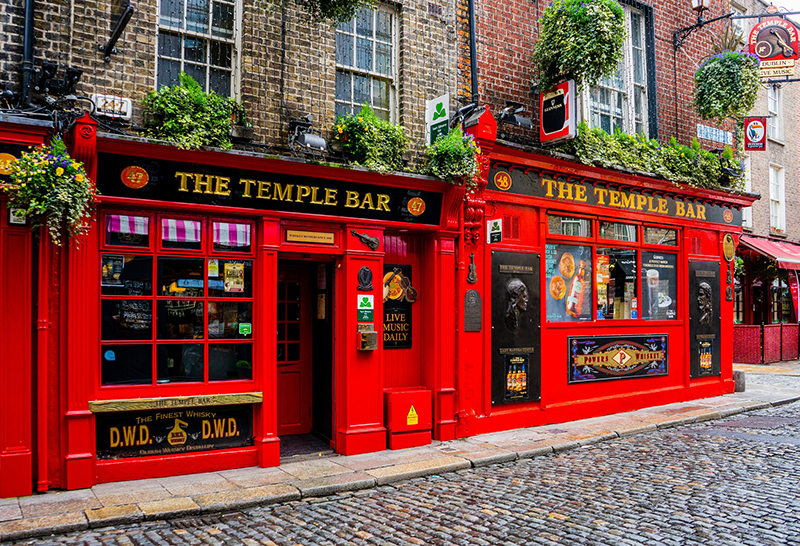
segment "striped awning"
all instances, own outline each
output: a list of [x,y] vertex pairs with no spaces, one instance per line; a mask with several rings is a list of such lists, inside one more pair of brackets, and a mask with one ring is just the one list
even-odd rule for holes
[[243,224],[219,222],[213,222],[213,229],[214,244],[232,247],[245,247],[250,246],[251,237],[250,232],[251,225],[247,224]]
[[148,235],[149,231],[149,217],[134,216],[110,214],[106,216],[107,222],[107,231],[111,233],[117,233],[141,235]]
[[171,242],[184,243],[198,243],[201,239],[201,222],[192,220],[172,219],[162,218],[162,240]]

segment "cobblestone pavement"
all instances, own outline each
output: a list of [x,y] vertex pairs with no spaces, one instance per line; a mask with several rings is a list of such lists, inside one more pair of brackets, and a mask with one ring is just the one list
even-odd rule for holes
[[[87,531],[18,543],[45,545],[132,545],[225,544],[266,545],[413,544],[436,545],[527,544],[541,545],[754,545],[800,545],[800,402],[709,422],[638,435],[552,455],[403,482],[370,490],[250,509],[230,514],[145,523]],[[800,382],[800,377],[748,375],[748,381]]]

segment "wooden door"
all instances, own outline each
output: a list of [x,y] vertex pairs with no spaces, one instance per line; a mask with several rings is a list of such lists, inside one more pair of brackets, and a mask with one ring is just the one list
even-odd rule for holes
[[278,431],[279,435],[304,434],[311,432],[311,356],[311,305],[308,268],[301,265],[280,265],[279,270],[277,308]]

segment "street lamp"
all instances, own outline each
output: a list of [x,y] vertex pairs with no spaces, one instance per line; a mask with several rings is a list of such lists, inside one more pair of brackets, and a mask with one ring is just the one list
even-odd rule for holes
[[691,33],[696,30],[701,28],[705,25],[725,18],[730,18],[733,14],[732,12],[712,19],[706,20],[703,19],[703,13],[711,8],[711,0],[690,0],[691,8],[698,13],[698,18],[695,24],[675,31],[673,35],[673,46],[676,51],[680,48]]

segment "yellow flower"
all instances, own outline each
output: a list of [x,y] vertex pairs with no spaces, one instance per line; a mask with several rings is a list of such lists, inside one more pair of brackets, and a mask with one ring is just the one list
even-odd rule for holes
[[72,164],[72,168],[77,170],[78,168],[79,170],[79,164],[77,162],[73,162]]
[[81,174],[79,173],[75,175],[75,180],[78,182],[83,182],[84,180],[84,176]]
[[359,122],[363,122],[363,118],[359,116],[358,119]]
[[337,125],[337,129],[339,133],[342,133],[343,131],[343,127],[339,125]]
[[60,167],[59,166],[56,170],[57,177],[63,175],[64,171],[64,169]]

